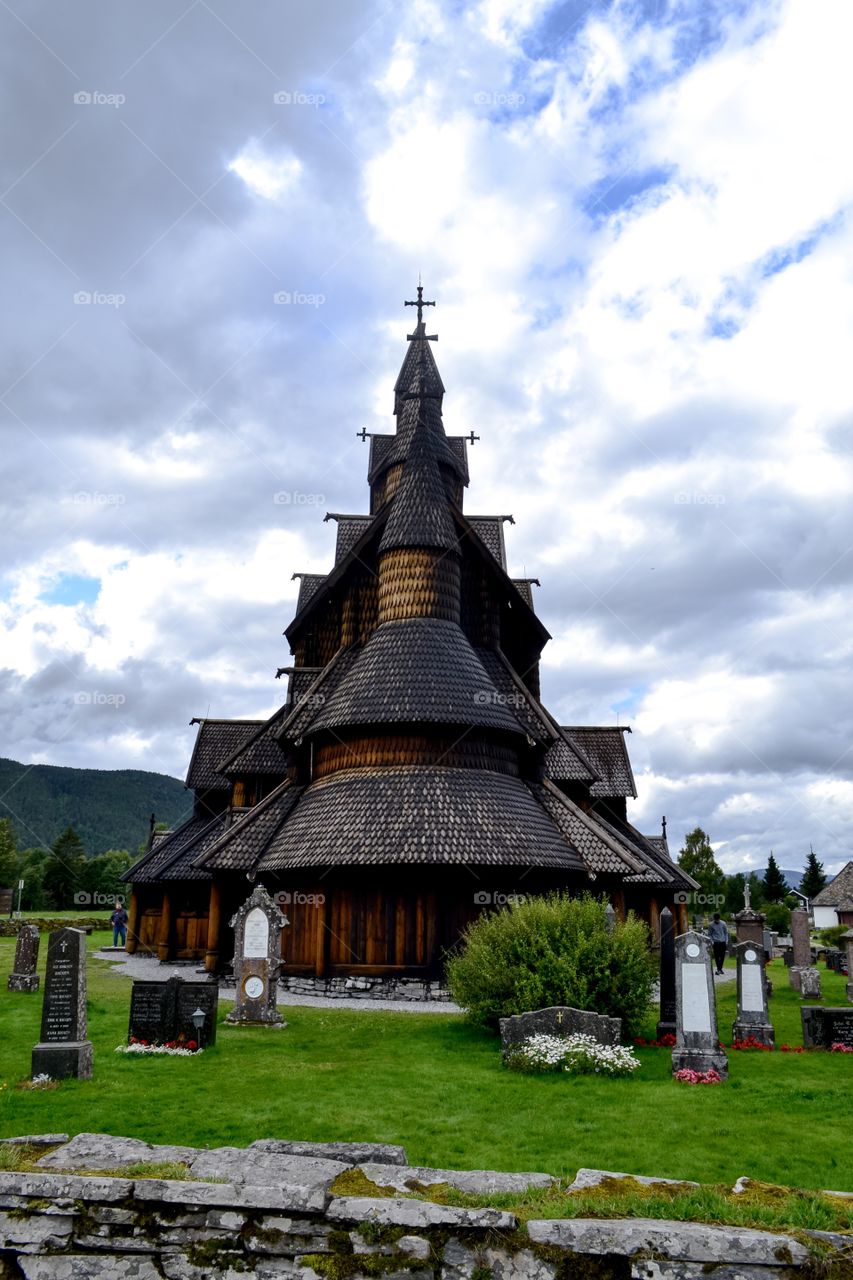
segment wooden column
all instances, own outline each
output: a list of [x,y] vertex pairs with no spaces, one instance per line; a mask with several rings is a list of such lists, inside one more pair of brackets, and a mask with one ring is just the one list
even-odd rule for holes
[[210,893],[207,938],[207,946],[205,958],[205,970],[210,973],[215,973],[218,969],[221,904],[221,894],[219,884],[214,880],[211,884]]
[[674,912],[676,920],[676,932],[678,935],[688,932],[689,926],[687,902],[677,902],[674,906]]
[[617,916],[620,921],[624,921],[626,917],[626,908],[625,895],[623,890],[619,889],[614,892],[612,898],[613,906]]
[[660,910],[658,902],[656,898],[652,897],[649,904],[650,919],[649,920],[652,943],[653,946],[658,946],[660,941]]
[[328,941],[330,934],[331,906],[331,893],[321,887],[320,892],[324,892],[324,902],[316,906],[317,918],[316,947],[315,958],[315,975],[320,978],[325,977],[328,963]]
[[161,963],[168,961],[169,957],[172,908],[171,893],[164,890],[162,905],[158,943],[158,958]]
[[128,907],[128,921],[126,943],[126,951],[130,954],[136,953],[138,942],[139,906],[137,891],[132,891]]

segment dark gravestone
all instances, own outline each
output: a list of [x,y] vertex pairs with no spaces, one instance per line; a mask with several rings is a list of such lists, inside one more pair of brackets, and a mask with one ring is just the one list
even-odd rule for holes
[[[165,982],[134,981],[132,993],[128,1038],[154,1045],[195,1041],[200,1049],[215,1043],[218,1002],[218,985],[210,982],[186,982],[176,976]],[[192,1015],[199,1009],[204,1015],[200,1029],[196,1027]]]
[[659,980],[660,1019],[657,1025],[656,1034],[658,1039],[665,1035],[676,1035],[676,985],[675,962],[675,925],[672,913],[667,906],[660,913],[660,957]]
[[853,1048],[853,1010],[848,1007],[828,1007],[813,1006],[801,1008],[804,1048],[828,1048],[834,1043],[840,1043]]
[[134,981],[132,990],[129,1028],[128,1039],[154,1044],[163,1044],[175,1038],[177,992],[182,979],[172,978],[165,982]]
[[839,955],[839,963],[838,972],[846,972],[848,980],[846,986],[846,993],[848,1000],[853,1001],[853,929],[848,929],[841,939],[845,945],[845,953]]
[[711,961],[711,943],[705,935],[691,931],[676,938],[676,976],[677,984],[676,1045],[672,1053],[672,1074],[685,1068],[704,1073],[714,1068],[723,1079],[728,1075],[728,1063],[725,1051],[719,1048],[714,982]]
[[774,1046],[774,1030],[769,1020],[765,974],[765,953],[763,947],[751,941],[738,943],[735,948],[737,963],[737,1014],[732,1030],[732,1040],[754,1039],[771,1048]]
[[556,1006],[499,1019],[499,1023],[503,1055],[535,1034],[545,1034],[559,1036],[569,1036],[576,1033],[591,1035],[598,1043],[608,1045],[619,1045],[621,1034],[621,1019],[563,1006]]
[[87,1079],[92,1077],[93,1053],[91,1042],[86,1039],[86,938],[80,930],[65,928],[49,934],[40,1041],[32,1051],[32,1077],[47,1074],[51,1079],[74,1077]]
[[289,923],[275,905],[262,885],[258,885],[230,922],[234,930],[235,946],[233,966],[236,984],[236,1004],[226,1018],[228,1024],[282,1026],[285,1022],[276,1009],[277,986],[281,963],[281,930]]
[[38,928],[33,925],[25,925],[18,931],[15,954],[14,967],[8,979],[8,987],[9,991],[33,993],[39,989],[39,977],[36,971],[38,958],[40,937]]

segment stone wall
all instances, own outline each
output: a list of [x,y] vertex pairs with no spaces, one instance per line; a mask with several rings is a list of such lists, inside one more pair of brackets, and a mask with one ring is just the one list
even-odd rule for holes
[[327,979],[308,977],[285,976],[280,979],[279,987],[300,995],[323,996],[330,998],[359,998],[367,1000],[398,1000],[418,1002],[451,1001],[451,993],[438,982],[428,982],[405,978],[336,977]]
[[[408,1167],[403,1149],[372,1144],[257,1142],[247,1149],[149,1148],[142,1142],[84,1133],[46,1156],[35,1171],[0,1173],[0,1276],[40,1280],[198,1280],[293,1277],[297,1280],[492,1280],[728,1280],[793,1280],[813,1275],[810,1251],[789,1236],[748,1229],[650,1219],[547,1219],[520,1223],[513,1214],[496,1208],[460,1208],[413,1197],[429,1183],[447,1183],[475,1195],[551,1184],[546,1174],[465,1173]],[[120,1175],[144,1156],[181,1158],[190,1168],[186,1181]],[[98,1164],[118,1170],[117,1176],[63,1171],[70,1166]]]
[[75,928],[90,934],[93,930],[112,930],[108,919],[93,915],[78,919],[52,918],[48,917],[40,918],[28,917],[24,918],[0,919],[0,937],[16,936],[22,925],[27,924],[35,926],[41,933],[48,933],[64,928]]

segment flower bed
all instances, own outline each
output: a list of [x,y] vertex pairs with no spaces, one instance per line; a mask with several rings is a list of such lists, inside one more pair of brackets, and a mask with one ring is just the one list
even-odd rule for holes
[[529,1037],[506,1057],[506,1064],[510,1069],[527,1073],[566,1072],[577,1075],[592,1074],[615,1076],[629,1076],[640,1064],[630,1047],[602,1045],[589,1035],[578,1033],[565,1037],[541,1033]]
[[128,1045],[118,1045],[115,1051],[119,1053],[145,1055],[196,1056],[204,1051],[199,1048],[197,1041],[193,1039],[187,1040],[171,1041],[164,1043],[152,1043],[132,1036]]
[[674,1073],[674,1079],[681,1083],[692,1085],[717,1085],[722,1083],[722,1079],[718,1072],[712,1068],[705,1072],[698,1072],[688,1068],[684,1068]]

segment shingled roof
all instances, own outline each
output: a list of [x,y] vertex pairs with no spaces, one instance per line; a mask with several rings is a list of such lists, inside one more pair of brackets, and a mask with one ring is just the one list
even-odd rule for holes
[[192,859],[202,853],[224,829],[227,820],[226,813],[213,817],[192,817],[146,854],[122,876],[122,880],[128,880],[136,884],[167,880],[208,880],[209,874],[192,866]]
[[337,525],[335,560],[336,565],[341,563],[364,534],[373,522],[374,516],[359,514],[345,514],[328,512],[324,518],[325,521],[334,520]]
[[280,744],[277,735],[284,721],[291,712],[287,705],[277,710],[268,720],[259,727],[233,755],[221,763],[219,771],[229,777],[254,775],[281,776],[287,771],[287,757]]
[[469,515],[466,519],[501,567],[506,571],[507,563],[504,532],[504,523],[511,517],[503,516],[489,516]]
[[297,573],[292,576],[300,578],[300,584],[296,608],[297,614],[305,606],[324,582],[327,574]]
[[229,781],[218,771],[221,763],[233,755],[265,721],[259,720],[225,720],[201,718],[191,721],[199,725],[196,741],[190,762],[185,786],[196,791],[229,790]]
[[849,861],[839,872],[812,900],[812,906],[822,906],[838,908],[844,900],[853,895],[853,861]]
[[429,443],[423,434],[417,433],[413,439],[391,507],[379,545],[379,553],[400,548],[424,548],[448,551],[457,549],[458,537],[455,524],[450,513],[448,494]]
[[[594,798],[638,796],[626,744],[625,734],[631,731],[627,727],[607,726],[592,727],[572,726],[561,726],[565,736],[583,752],[592,765],[599,780],[592,786],[591,793]],[[545,763],[550,776],[559,779],[561,774],[552,770],[560,769],[563,761],[559,751],[553,760]]]
[[351,668],[314,719],[311,730],[364,724],[428,722],[455,725],[478,725],[520,734],[518,719],[510,713],[463,631],[456,623],[429,618],[416,618],[382,623],[355,656]]
[[307,867],[398,865],[527,866],[556,868],[568,872],[582,872],[585,864],[553,824],[528,787],[516,778],[486,770],[403,766],[376,770],[351,770],[324,777],[307,788],[256,868],[258,874]]
[[243,870],[250,870],[263,854],[299,799],[303,789],[286,781],[251,809],[237,816],[197,860],[199,866],[208,872]]
[[626,847],[622,841],[606,830],[596,818],[586,813],[548,781],[535,788],[537,797],[564,835],[579,852],[588,870],[596,874],[624,875],[628,873],[641,874],[648,869],[646,863],[632,848]]

